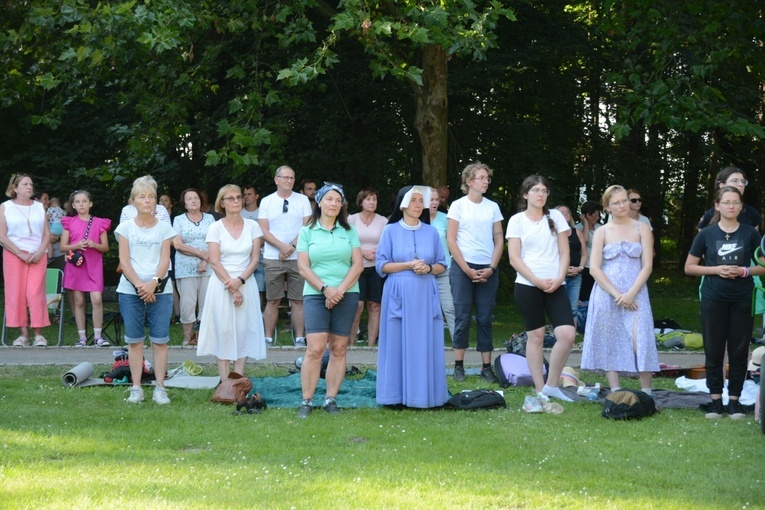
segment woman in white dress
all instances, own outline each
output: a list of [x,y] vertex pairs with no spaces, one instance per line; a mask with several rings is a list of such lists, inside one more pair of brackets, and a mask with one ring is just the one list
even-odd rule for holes
[[252,276],[259,262],[262,231],[257,222],[241,217],[241,211],[243,207],[241,190],[238,186],[229,184],[219,190],[214,209],[225,216],[210,226],[206,240],[209,248],[209,262],[215,274],[210,280],[201,319],[197,355],[215,355],[221,379],[227,379],[231,371],[230,365],[233,361],[233,371],[243,376],[248,357],[255,359],[264,359],[266,355],[265,339],[258,288]]

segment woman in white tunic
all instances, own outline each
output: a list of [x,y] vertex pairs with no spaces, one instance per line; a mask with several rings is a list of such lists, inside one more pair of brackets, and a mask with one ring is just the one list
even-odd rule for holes
[[237,185],[226,185],[219,191],[215,204],[215,211],[225,216],[211,226],[206,239],[209,249],[209,257],[215,276],[210,279],[200,326],[197,355],[215,355],[221,379],[227,379],[231,371],[230,365],[233,361],[233,371],[243,376],[248,357],[255,359],[264,359],[266,355],[265,339],[258,288],[252,276],[259,262],[261,238],[263,234],[257,222],[242,217],[242,191]]

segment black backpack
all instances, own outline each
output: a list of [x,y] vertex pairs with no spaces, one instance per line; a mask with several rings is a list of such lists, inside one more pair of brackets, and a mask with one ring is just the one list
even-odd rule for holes
[[444,407],[459,410],[472,410],[483,409],[506,408],[506,402],[503,396],[493,390],[485,389],[479,389],[481,390],[464,391],[452,396],[446,403]]
[[619,420],[640,419],[655,414],[657,411],[654,399],[649,395],[642,391],[627,389],[620,389],[609,394],[605,399],[602,413],[602,417]]

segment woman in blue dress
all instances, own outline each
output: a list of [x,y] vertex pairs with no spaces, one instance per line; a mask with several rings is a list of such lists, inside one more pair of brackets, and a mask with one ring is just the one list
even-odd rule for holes
[[436,275],[445,272],[445,256],[437,230],[429,224],[430,187],[421,186],[406,186],[399,191],[395,207],[378,245],[376,257],[376,269],[386,280],[383,290],[378,358],[377,402],[383,405],[401,405],[417,408],[442,407],[448,398],[444,352],[444,327]]

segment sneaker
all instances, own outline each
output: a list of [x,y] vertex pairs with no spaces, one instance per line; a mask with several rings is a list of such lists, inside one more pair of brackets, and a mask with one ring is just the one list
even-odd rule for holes
[[460,366],[455,366],[453,376],[456,382],[464,382],[466,378],[465,373],[464,367]]
[[35,337],[34,344],[35,347],[46,347],[48,343],[46,339],[43,336],[39,335]]
[[746,415],[744,410],[741,405],[739,400],[730,399],[727,408],[727,413],[732,420],[738,420],[745,419]]
[[334,399],[332,399],[325,403],[322,407],[323,410],[328,413],[331,414],[335,415],[340,414],[340,411]]
[[129,391],[130,391],[130,396],[126,400],[130,403],[141,403],[144,399],[144,393],[142,388],[138,386],[132,386]]
[[722,399],[715,399],[710,402],[705,404],[700,404],[699,409],[703,412],[705,412],[705,417],[709,419],[719,419],[723,417],[724,410],[722,402]]
[[20,347],[28,347],[29,345],[29,341],[28,337],[20,336],[13,342],[13,346]]
[[309,404],[301,404],[301,405],[298,411],[297,416],[298,418],[303,419],[308,418],[312,411],[312,406]]
[[535,396],[526,396],[524,399],[523,410],[529,413],[542,413],[543,409],[540,398]]
[[297,347],[306,347],[307,344],[306,341],[305,337],[297,337],[296,336],[294,345]]
[[171,402],[167,395],[165,388],[157,386],[154,388],[152,400],[160,405],[168,404]]
[[265,337],[265,342],[267,346],[269,346],[273,345],[273,338],[269,337]]
[[495,384],[498,382],[495,374],[492,368],[488,367],[481,370],[480,377],[486,382],[491,384]]
[[106,340],[101,337],[99,337],[94,340],[94,344],[99,347],[109,347],[110,343]]
[[87,339],[83,337],[84,338],[80,338],[77,343],[75,343],[74,347],[83,347],[87,346]]

